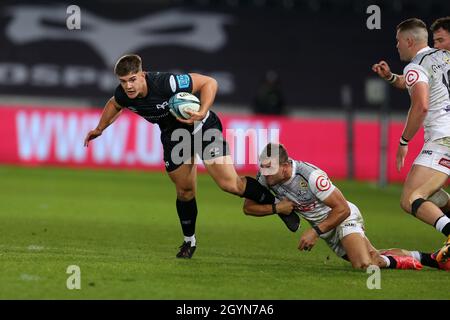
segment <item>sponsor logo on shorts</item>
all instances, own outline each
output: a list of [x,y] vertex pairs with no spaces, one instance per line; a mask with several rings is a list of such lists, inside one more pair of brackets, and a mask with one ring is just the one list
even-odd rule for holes
[[316,186],[319,191],[326,191],[331,188],[331,184],[328,178],[327,177],[322,175],[323,176],[319,176],[316,181]]
[[439,165],[441,165],[449,169],[450,169],[450,159],[442,158],[441,158],[439,162]]
[[211,157],[215,157],[219,155],[220,155],[220,151],[219,147],[215,147],[210,150],[210,155]]
[[356,227],[356,224],[354,223],[347,223],[343,225],[346,227]]
[[405,78],[406,84],[409,86],[411,86],[415,84],[419,78],[419,75],[417,71],[413,70],[410,70],[406,73]]
[[421,154],[432,155],[433,151],[431,150],[423,150],[421,153]]
[[444,107],[444,111],[446,112],[450,112],[450,105],[448,105]]

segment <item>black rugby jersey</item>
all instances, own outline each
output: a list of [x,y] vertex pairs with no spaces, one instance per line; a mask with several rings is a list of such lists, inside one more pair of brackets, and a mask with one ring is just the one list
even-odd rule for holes
[[148,121],[159,125],[161,131],[173,130],[177,128],[186,128],[192,130],[193,126],[182,123],[176,120],[174,116],[169,111],[168,102],[171,96],[179,92],[192,92],[192,80],[190,74],[176,74],[164,72],[146,72],[146,79],[148,92],[145,97],[129,99],[121,85],[116,88],[114,95],[115,100],[120,106],[128,109],[144,118]]

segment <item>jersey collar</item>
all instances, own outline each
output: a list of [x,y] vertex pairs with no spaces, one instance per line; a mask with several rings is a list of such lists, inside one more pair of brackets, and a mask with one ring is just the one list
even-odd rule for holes
[[425,47],[419,50],[416,54],[416,56],[426,51],[430,50],[432,49],[428,46]]
[[289,184],[294,178],[296,174],[296,161],[292,160],[294,159],[289,158],[290,163],[291,161],[292,167],[292,172],[291,176],[288,181],[287,181],[283,184]]

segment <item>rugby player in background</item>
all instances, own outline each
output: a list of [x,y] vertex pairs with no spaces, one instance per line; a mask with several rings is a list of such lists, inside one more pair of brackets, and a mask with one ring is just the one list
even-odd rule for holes
[[[422,20],[415,18],[411,18],[400,23],[397,27],[396,39],[400,60],[408,63],[404,69],[404,82],[410,96],[411,104],[404,129],[399,141],[396,158],[396,164],[398,172],[402,169],[408,150],[408,142],[414,138],[420,127],[424,127],[424,144],[422,150],[415,160],[409,172],[404,184],[400,202],[403,210],[432,226],[447,237],[444,246],[436,252],[436,261],[445,262],[450,256],[450,218],[434,203],[428,199],[445,185],[450,174],[450,51],[441,49],[431,49],[428,45],[428,34],[426,26]],[[440,22],[433,24],[435,29]],[[440,40],[439,45],[446,42]],[[435,43],[440,39],[435,37]]]
[[[435,49],[450,50],[450,16],[440,18],[434,21],[431,26],[430,29],[433,34],[433,43]],[[386,61],[382,60],[372,66],[372,70],[376,73],[383,79],[389,82],[393,86],[400,89],[407,89],[404,75],[395,74],[391,72],[390,68]],[[450,217],[450,195],[442,188],[427,199],[436,204],[446,216]]]

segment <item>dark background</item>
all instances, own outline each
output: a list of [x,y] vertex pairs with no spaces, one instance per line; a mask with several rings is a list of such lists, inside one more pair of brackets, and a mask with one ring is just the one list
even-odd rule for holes
[[[381,59],[387,60],[395,72],[401,73],[405,64],[399,61],[395,38],[395,26],[404,19],[411,17],[420,17],[429,25],[437,18],[450,14],[450,1],[266,1],[219,0],[179,1],[95,1],[70,3],[47,1],[2,1],[0,8],[0,95],[7,95],[86,98],[94,105],[100,106],[112,93],[112,88],[116,83],[112,71],[113,65],[104,58],[93,46],[82,39],[77,38],[80,33],[93,33],[97,27],[84,19],[87,13],[110,22],[124,26],[143,18],[142,28],[136,29],[136,34],[162,37],[177,34],[188,34],[195,28],[192,22],[150,26],[153,18],[171,10],[179,11],[179,17],[194,14],[213,18],[223,14],[226,22],[218,24],[226,38],[224,44],[211,52],[174,42],[167,44],[143,43],[131,51],[141,55],[146,69],[156,71],[195,71],[214,76],[225,75],[227,84],[217,77],[222,88],[215,102],[250,106],[267,69],[278,72],[281,88],[288,108],[342,110],[340,89],[347,84],[353,88],[353,104],[362,110],[374,108],[365,100],[364,89],[366,80],[374,75],[369,67]],[[42,38],[20,42],[11,38],[10,33],[12,29],[23,35],[36,30],[33,24],[12,24],[18,15],[12,12],[21,6],[29,6],[30,11],[41,12],[54,8],[62,8],[50,18],[39,19],[40,28],[49,28],[42,31]],[[116,58],[130,51],[123,36],[111,29],[97,42],[97,46],[112,45],[117,49]],[[64,21],[68,16],[64,9],[71,4],[78,4],[81,9],[81,30],[68,31]],[[381,30],[368,30],[366,26],[367,15],[366,7],[375,3],[381,7]],[[395,111],[405,111],[409,108],[407,94],[391,88],[391,108]],[[85,83],[67,84],[67,68],[74,68],[86,75]],[[214,41],[214,32],[204,36],[204,41]],[[50,35],[56,30],[60,34],[55,38]]]

